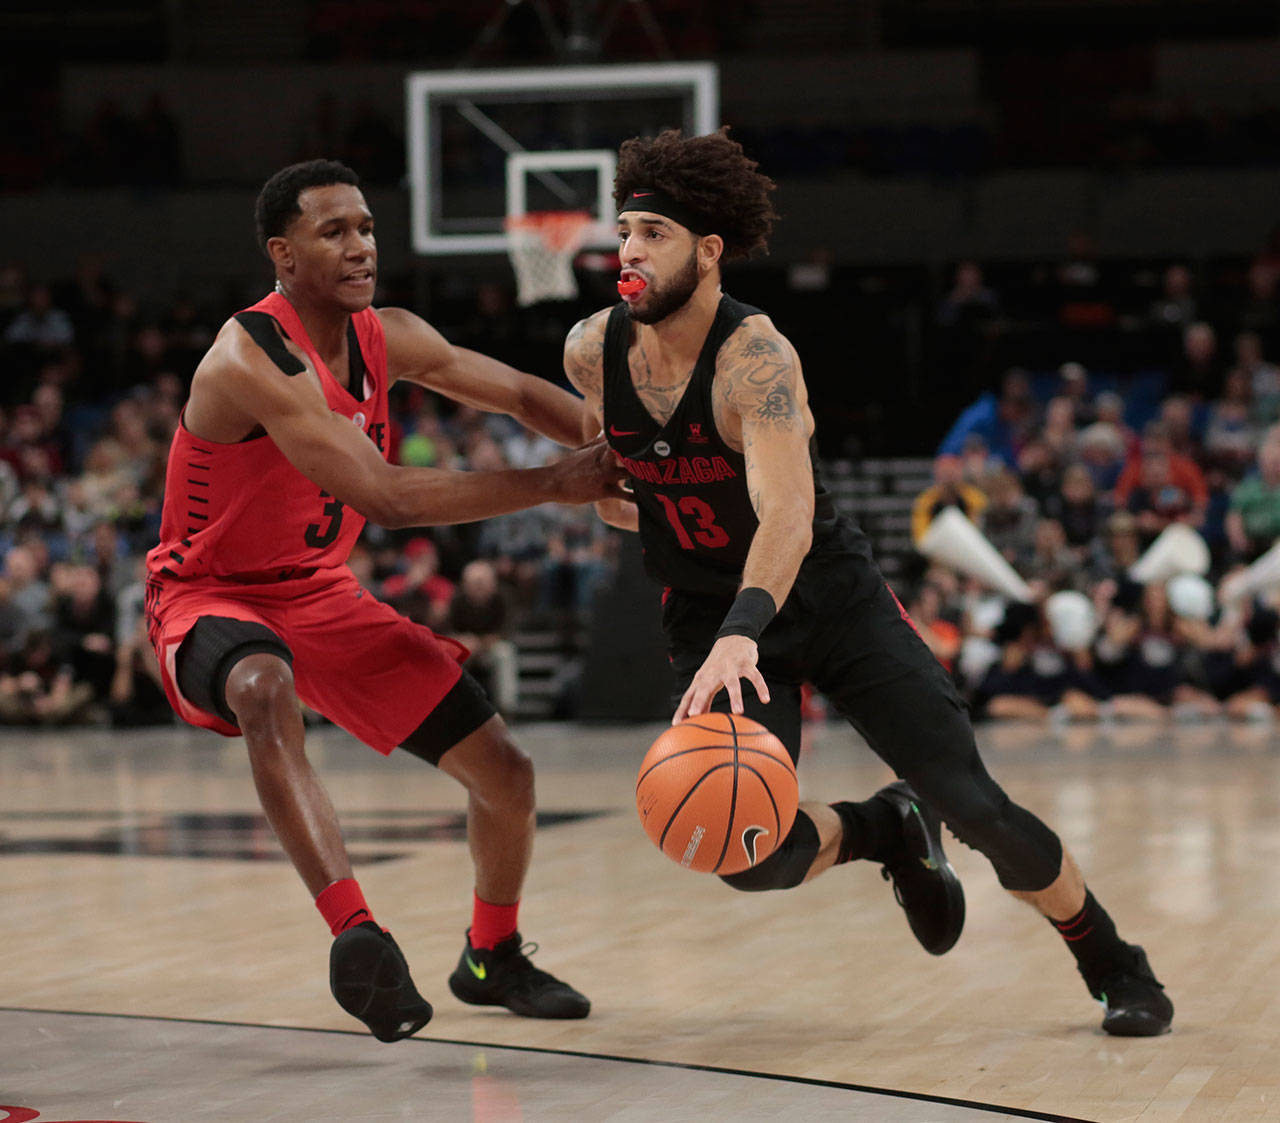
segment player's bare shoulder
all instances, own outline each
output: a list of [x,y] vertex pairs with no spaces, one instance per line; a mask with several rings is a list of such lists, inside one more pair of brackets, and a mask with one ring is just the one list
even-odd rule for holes
[[603,386],[604,345],[608,320],[612,309],[605,308],[578,322],[567,335],[564,350],[564,365],[566,374],[575,387],[587,397],[598,400],[602,394]]
[[196,369],[184,417],[191,432],[208,439],[228,443],[240,440],[265,423],[265,419],[289,402],[321,395],[318,378],[304,352],[284,336],[268,316],[247,326],[235,317],[225,322]]
[[194,400],[200,395],[239,398],[250,395],[263,378],[269,376],[273,366],[260,344],[253,339],[243,325],[234,316],[224,323],[194,372],[191,394]]
[[714,397],[718,416],[723,410],[726,427],[731,430],[742,423],[764,423],[781,429],[809,425],[807,399],[799,358],[795,348],[766,315],[749,316],[728,336],[717,354]]
[[269,393],[286,392],[303,388],[319,390],[319,377],[311,360],[303,348],[288,337],[273,318],[265,314],[245,313],[228,321],[219,332],[210,355],[225,343],[225,370],[233,380],[242,382],[245,390],[262,389]]

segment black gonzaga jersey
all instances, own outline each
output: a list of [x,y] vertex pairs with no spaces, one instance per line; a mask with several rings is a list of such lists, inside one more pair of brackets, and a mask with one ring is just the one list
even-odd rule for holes
[[[660,427],[635,392],[628,361],[632,322],[624,303],[612,310],[606,330],[603,364],[603,415],[606,435],[631,477],[639,514],[639,528],[647,572],[666,586],[686,591],[728,597],[735,596],[758,521],[747,490],[745,457],[725,443],[715,426],[712,393],[718,350],[743,319],[761,312],[724,295],[689,382],[671,418]],[[834,507],[818,476],[814,457],[814,544],[835,524]]]

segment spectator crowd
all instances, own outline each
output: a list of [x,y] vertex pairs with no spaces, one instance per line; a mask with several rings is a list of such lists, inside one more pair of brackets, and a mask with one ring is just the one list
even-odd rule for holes
[[[1196,293],[1188,267],[1168,265],[1160,294],[1136,328],[1150,345],[1149,366],[1142,374],[1093,371],[1068,358],[1053,372],[1006,369],[998,388],[982,394],[961,412],[939,446],[932,484],[915,497],[910,528],[919,554],[907,604],[923,636],[954,676],[979,717],[1044,720],[1271,720],[1280,701],[1280,583],[1240,578],[1280,537],[1280,369],[1273,363],[1278,257],[1268,249],[1247,266],[1248,286],[1239,303],[1211,305]],[[935,518],[950,507],[965,515],[1031,590],[1031,597],[1002,595],[970,566],[941,564],[927,536]],[[975,263],[963,263],[937,320],[949,330],[966,315],[990,324],[1001,302]]]

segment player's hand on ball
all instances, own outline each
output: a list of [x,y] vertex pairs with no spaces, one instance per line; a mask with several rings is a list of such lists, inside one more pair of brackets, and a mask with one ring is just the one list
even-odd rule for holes
[[757,666],[758,650],[756,642],[746,636],[728,635],[717,640],[683,696],[672,720],[673,726],[688,717],[705,713],[722,688],[728,691],[732,713],[743,714],[742,680],[746,679],[752,684],[761,702],[768,705],[770,698],[767,685]]

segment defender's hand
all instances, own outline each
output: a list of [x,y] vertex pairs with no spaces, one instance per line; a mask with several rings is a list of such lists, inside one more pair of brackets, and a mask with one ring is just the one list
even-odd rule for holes
[[746,679],[752,684],[761,702],[768,705],[770,698],[768,688],[757,667],[758,649],[756,642],[745,636],[729,635],[717,640],[683,696],[672,720],[673,725],[691,716],[696,716],[706,712],[721,689],[728,689],[732,713],[743,714],[743,705],[741,680]]
[[547,467],[556,477],[556,501],[568,504],[578,504],[607,499],[622,499],[633,503],[634,497],[622,486],[628,475],[605,439],[602,437],[581,448],[568,453]]

